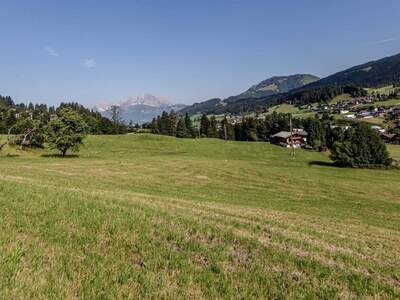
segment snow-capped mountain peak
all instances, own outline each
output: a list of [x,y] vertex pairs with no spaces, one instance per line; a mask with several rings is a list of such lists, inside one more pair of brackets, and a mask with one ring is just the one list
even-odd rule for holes
[[127,123],[131,121],[134,123],[143,123],[151,121],[151,119],[162,113],[162,111],[169,111],[173,110],[177,111],[186,106],[177,104],[178,105],[171,104],[164,98],[154,96],[149,94],[146,94],[142,96],[136,96],[130,97],[126,100],[117,103],[113,103],[106,101],[102,101],[96,105],[95,109],[103,115],[107,117],[111,117],[111,106],[118,106],[120,109],[120,111],[123,121]]
[[169,105],[168,101],[164,98],[160,98],[149,94],[146,94],[142,96],[131,97],[129,98],[125,101],[121,103],[121,106],[125,106],[144,105],[154,107],[160,107],[167,106]]

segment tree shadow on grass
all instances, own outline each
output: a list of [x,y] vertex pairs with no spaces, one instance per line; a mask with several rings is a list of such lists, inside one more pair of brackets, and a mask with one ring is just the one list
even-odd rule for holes
[[79,155],[75,154],[67,154],[64,156],[61,155],[63,154],[42,154],[41,157],[50,158],[66,158],[64,159],[71,158],[79,158]]
[[333,162],[323,161],[311,161],[307,164],[311,166],[314,165],[320,166],[331,167],[340,168],[340,166],[339,166]]
[[17,154],[14,154],[8,153],[4,155],[1,155],[1,157],[10,158],[18,157],[21,155]]
[[399,167],[395,165],[387,166],[368,164],[364,165],[360,165],[355,167],[345,166],[333,162],[319,161],[311,161],[307,164],[312,165],[324,166],[345,169],[360,169],[379,170],[380,170],[400,169],[400,165]]

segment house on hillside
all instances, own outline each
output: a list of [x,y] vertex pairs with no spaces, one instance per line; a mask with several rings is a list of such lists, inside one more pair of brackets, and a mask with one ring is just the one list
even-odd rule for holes
[[307,138],[307,132],[302,129],[293,129],[293,132],[283,131],[277,133],[271,136],[271,142],[278,145],[285,147],[290,147],[290,145],[292,145],[296,148],[300,148],[305,146],[307,141],[306,136]]
[[345,115],[344,118],[347,119],[354,119],[357,117],[353,114],[348,114],[350,115]]
[[358,112],[356,115],[357,118],[365,118],[363,119],[371,118],[373,117],[372,113],[366,110],[365,110]]
[[381,133],[385,133],[385,128],[384,130],[381,126],[375,125],[371,125],[371,129],[375,130]]

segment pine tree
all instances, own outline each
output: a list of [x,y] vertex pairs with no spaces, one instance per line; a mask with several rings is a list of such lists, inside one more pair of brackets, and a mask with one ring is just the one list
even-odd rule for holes
[[163,135],[168,135],[169,133],[169,116],[167,112],[165,111],[163,111],[161,116],[159,120],[159,133]]
[[218,136],[217,124],[217,120],[216,120],[215,116],[211,116],[209,124],[209,127],[207,133],[207,137],[212,138],[217,138]]
[[188,114],[187,112],[185,115],[184,121],[186,129],[186,137],[190,137],[194,138],[195,137],[195,133],[192,120],[191,119]]
[[157,119],[155,118],[154,117],[149,125],[149,129],[151,130],[151,133],[155,134],[159,134],[159,130],[157,122]]
[[257,141],[258,139],[256,124],[256,122],[254,118],[246,118],[248,119],[244,119],[244,123],[242,124],[242,128],[243,136],[244,140],[249,141]]
[[185,120],[183,118],[179,118],[176,130],[176,137],[181,138],[183,138],[187,137],[187,128],[186,130]]
[[176,136],[177,117],[177,116],[174,110],[172,110],[169,115],[168,118],[167,134],[171,136]]
[[206,114],[203,114],[201,118],[200,125],[200,136],[202,137],[206,137],[208,136],[208,132],[210,124],[210,120],[208,118]]

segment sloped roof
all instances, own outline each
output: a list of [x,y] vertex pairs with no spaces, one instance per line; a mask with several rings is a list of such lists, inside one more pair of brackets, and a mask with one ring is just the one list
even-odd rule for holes
[[291,135],[291,133],[286,131],[283,131],[279,132],[271,136],[273,138],[289,138]]
[[[291,136],[291,132],[286,131],[282,131],[270,136],[273,138],[289,138]],[[303,130],[297,130],[293,132],[293,135],[307,136],[307,132]]]

